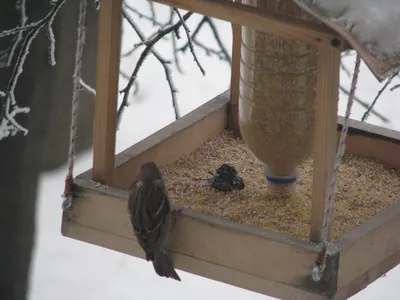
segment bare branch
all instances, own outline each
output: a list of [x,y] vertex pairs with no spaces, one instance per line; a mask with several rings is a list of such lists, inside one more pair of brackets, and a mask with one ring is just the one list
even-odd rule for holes
[[[389,123],[389,119],[384,116],[378,112],[373,109],[372,108],[371,113],[380,119],[385,123]],[[366,109],[368,109],[370,105],[356,96],[354,96],[354,101]],[[339,87],[339,88],[344,94],[349,95],[349,90],[348,90],[342,86]]]
[[151,15],[153,17],[151,17],[153,21],[153,25],[154,27],[157,23],[156,19],[156,15],[154,7],[154,4],[152,0],[147,0],[150,7]]
[[[177,23],[162,30],[160,30],[156,36],[148,40],[144,40],[144,36],[138,34],[142,41],[139,45],[146,45],[146,46],[141,55],[129,79],[127,86],[119,92],[124,94],[122,102],[118,110],[117,117],[117,122],[119,125],[122,114],[125,108],[128,104],[128,98],[129,92],[137,77],[139,71],[145,60],[150,53],[152,53],[157,57],[153,49],[154,45],[160,40],[168,34],[172,33],[177,31],[188,18],[194,13],[188,11]],[[177,108],[177,102],[173,103],[175,112],[175,117],[178,118],[180,117],[179,112]],[[170,80],[169,82],[171,93],[175,95],[176,90]],[[167,78],[170,78],[170,72],[169,68],[165,68],[166,65],[165,60],[163,65],[166,71]],[[137,30],[138,29],[132,19],[131,26],[133,23],[133,28]],[[125,11],[123,16],[127,16],[126,11]],[[137,33],[140,31],[138,30]]]
[[[177,90],[174,84],[173,79],[171,75],[171,71],[170,66],[171,62],[161,57],[161,56],[156,50],[152,49],[151,52],[153,54],[163,67],[165,72],[166,78],[167,81],[170,88],[171,98],[172,96],[172,102],[174,109],[175,114],[175,118],[178,119],[180,116],[178,108],[177,100],[176,96]],[[145,37],[143,33],[141,31],[136,23],[127,15],[125,10],[123,10],[123,15],[127,20],[135,31],[139,37],[141,41],[145,41]]]
[[[155,25],[162,27],[166,26],[165,25],[157,21],[156,22],[155,15],[150,17],[141,13],[135,8],[127,4],[125,0],[123,4],[130,12],[131,12],[135,14],[140,18],[142,18],[153,23],[153,27]],[[151,4],[153,4],[152,0],[148,2]],[[153,9],[153,13],[155,13],[154,10],[154,6]]]
[[340,67],[341,65],[341,69],[345,72],[348,77],[351,77],[351,73],[349,69],[347,68],[343,62],[341,62]]
[[[0,34],[0,38],[9,35],[4,33],[14,32],[15,34],[19,32],[28,30],[28,32],[24,38],[11,76],[8,82],[7,87],[5,92],[0,93],[1,106],[2,110],[0,114],[0,122],[1,126],[0,139],[14,135],[19,131],[23,132],[26,136],[28,129],[24,128],[15,120],[15,116],[20,113],[29,113],[29,107],[22,108],[18,107],[15,97],[15,90],[19,77],[22,73],[24,64],[29,52],[32,42],[43,27],[50,26],[62,5],[67,0],[60,0],[56,2],[52,2],[53,6],[49,13],[42,19],[37,22],[32,23],[26,26],[21,26],[19,30],[15,31],[15,29],[4,31]],[[21,0],[21,4],[25,4],[25,2]]]
[[[231,58],[228,52],[223,44],[218,32],[217,28],[211,17],[205,16],[203,16],[203,17],[194,31],[191,37],[194,43],[205,51],[207,55],[211,55],[212,54],[217,55],[217,57],[223,60],[228,62],[231,67]],[[220,47],[220,51],[213,50],[212,48],[206,46],[202,43],[197,40],[196,38],[204,24],[208,24],[219,47]],[[177,50],[180,51],[185,52],[189,46],[189,43],[187,43],[182,47]]]
[[383,87],[379,90],[375,98],[372,103],[364,114],[361,120],[363,122],[367,119],[371,111],[375,105],[377,101],[380,97],[381,95],[389,85],[394,77],[397,76],[398,73],[392,75],[387,81]]
[[205,75],[205,71],[201,65],[195,53],[194,48],[191,37],[190,36],[190,31],[182,17],[178,9],[174,8],[173,8],[176,13],[181,21],[183,26],[188,40],[188,44],[194,60],[198,66],[203,75]]
[[79,81],[79,83],[82,89],[91,94],[94,96],[96,96],[96,90],[84,82],[82,78],[80,78]]
[[[21,41],[23,36],[23,31],[19,31],[17,35],[14,38],[12,45],[5,51],[4,55],[0,60],[0,64],[0,68],[4,67],[8,67],[11,66],[12,60],[13,60],[16,49]],[[25,0],[17,0],[17,6],[16,4],[17,10],[19,10],[21,15],[20,18],[20,26],[23,27],[25,26],[28,18],[27,19],[26,10],[26,5]],[[2,62],[1,60],[5,60],[5,62]]]

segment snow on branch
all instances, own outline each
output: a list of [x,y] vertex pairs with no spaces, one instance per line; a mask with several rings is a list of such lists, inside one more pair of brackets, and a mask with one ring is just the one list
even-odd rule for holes
[[[46,25],[49,31],[50,45],[50,62],[53,66],[55,63],[54,52],[55,48],[54,41],[55,43],[53,32],[51,28],[54,19],[65,0],[51,1],[52,7],[49,13],[40,20],[26,25],[27,18],[26,13],[26,7],[25,0],[19,0],[17,7],[21,13],[20,26],[13,29],[0,32],[0,38],[12,35],[18,35],[13,44],[8,55],[8,65],[10,65],[16,49],[20,41],[22,42],[13,70],[5,91],[0,93],[1,108],[0,117],[0,140],[1,140],[9,136],[13,136],[19,132],[22,132],[25,136],[28,132],[28,130],[18,123],[15,118],[18,114],[25,113],[29,113],[30,109],[27,107],[19,107],[15,98],[15,89],[20,75],[22,74],[25,61],[29,53],[32,42],[41,30]],[[22,35],[26,32],[25,36]]]
[[[10,45],[9,49],[4,50],[4,51],[3,55],[0,55],[0,68],[7,67],[11,65],[17,47],[21,41],[22,39],[22,31],[21,31],[16,35],[14,36],[13,40],[12,45]],[[19,0],[16,5],[16,9],[20,12],[20,26],[23,27],[25,26],[28,19],[26,13],[26,9],[25,0]]]

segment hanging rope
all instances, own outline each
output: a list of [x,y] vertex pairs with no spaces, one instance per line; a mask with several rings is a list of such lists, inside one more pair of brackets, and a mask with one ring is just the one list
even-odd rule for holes
[[68,170],[67,175],[65,181],[65,187],[63,197],[63,201],[62,206],[63,210],[67,209],[71,206],[72,202],[73,195],[72,190],[73,171],[75,158],[77,131],[78,117],[79,99],[81,84],[80,84],[83,55],[83,50],[85,39],[85,20],[86,12],[87,0],[80,0],[78,30],[75,61],[75,66],[73,78],[72,112],[71,124],[70,131],[70,140],[68,156]]
[[319,254],[317,259],[313,266],[312,277],[315,282],[318,282],[321,278],[325,269],[326,265],[327,250],[329,245],[328,242],[328,231],[332,209],[333,207],[336,184],[337,176],[341,164],[341,160],[344,154],[345,148],[345,142],[348,130],[348,123],[351,110],[353,104],[360,66],[361,59],[359,54],[357,54],[356,60],[351,87],[349,94],[345,116],[342,128],[338,150],[335,161],[334,170],[332,175],[331,182],[328,192],[328,196],[326,200],[326,206],[321,235],[321,241],[319,245],[323,249]]

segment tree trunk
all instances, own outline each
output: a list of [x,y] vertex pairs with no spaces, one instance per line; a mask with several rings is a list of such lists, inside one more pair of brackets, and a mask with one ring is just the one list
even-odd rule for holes
[[[30,131],[26,137],[19,133],[0,142],[0,299],[15,300],[27,300],[30,265],[34,243],[37,188],[40,173],[45,170],[53,170],[66,162],[68,152],[73,70],[75,55],[79,1],[66,1],[55,20],[53,27],[56,40],[56,67],[49,66],[49,43],[46,28],[43,28],[32,44],[16,89],[16,100],[20,107],[28,106],[32,111],[28,114],[17,115],[17,120]],[[86,40],[84,54],[83,78],[90,86],[95,87],[97,32],[97,13],[89,0],[86,25]],[[92,145],[93,96],[81,92],[81,100],[78,137],[78,152],[87,149]],[[15,0],[2,0],[0,4],[0,31],[18,26],[19,14],[15,8]],[[49,0],[26,0],[28,23],[36,21],[47,14],[50,7]],[[0,90],[5,90],[13,67],[0,69]],[[1,38],[0,43],[0,52],[10,44],[11,38]],[[59,201],[61,206],[61,199],[53,199]]]

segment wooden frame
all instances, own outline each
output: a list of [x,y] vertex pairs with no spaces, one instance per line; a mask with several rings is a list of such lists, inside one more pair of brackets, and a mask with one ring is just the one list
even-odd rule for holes
[[[143,253],[133,234],[127,211],[128,188],[137,175],[140,165],[147,161],[154,161],[160,166],[174,162],[183,155],[193,152],[207,140],[217,135],[228,126],[239,132],[237,111],[239,92],[240,26],[249,26],[288,38],[318,46],[320,51],[318,71],[313,196],[310,240],[314,242],[319,242],[328,183],[332,172],[337,140],[342,121],[337,121],[337,106],[339,82],[340,53],[346,46],[346,42],[326,26],[293,20],[269,11],[261,11],[239,3],[226,0],[156,0],[161,3],[168,4],[232,22],[234,34],[231,90],[218,96],[182,118],[115,156],[116,104],[117,94],[122,0],[108,1],[101,4],[99,20],[99,43],[95,117],[93,169],[82,173],[74,179],[74,191],[77,196],[70,210],[63,212],[62,235],[128,254],[143,258]],[[318,251],[315,244],[286,237],[279,234],[209,216],[186,209],[178,220],[167,246],[174,260],[176,268],[268,295],[286,299],[346,299],[360,290],[400,262],[400,237],[397,233],[400,223],[400,205],[396,203],[333,243],[339,248],[338,253],[328,255],[326,272],[318,284],[311,280],[311,270]],[[346,152],[379,159],[395,167],[400,167],[400,135],[396,132],[351,120]],[[362,249],[364,255],[358,255]]]
[[[316,245],[279,234],[213,217],[186,209],[178,221],[169,241],[168,246],[177,268],[183,270],[261,293],[285,299],[326,299],[334,296],[338,299],[346,299],[360,290],[400,262],[400,237],[396,231],[400,226],[400,203],[392,205],[360,226],[333,242],[341,249],[338,255],[329,259],[330,272],[326,272],[327,277],[317,284],[311,280],[310,274],[317,252]],[[228,115],[229,92],[228,90],[192,112],[122,152],[116,156],[115,180],[112,187],[104,187],[91,181],[91,169],[75,178],[75,191],[78,195],[71,210],[64,212],[62,227],[63,235],[121,252],[143,258],[143,253],[134,236],[127,212],[128,187],[143,162],[152,160],[161,166],[174,161],[183,155],[191,153],[208,139],[217,135],[227,127]],[[347,145],[347,153],[380,159],[393,166],[400,168],[400,136],[397,132],[351,120]],[[342,118],[338,119],[337,138],[340,134]],[[179,140],[179,148],[175,143]]]
[[230,0],[153,0],[153,1],[198,13],[240,25],[250,27],[289,39],[292,39],[321,48],[331,49],[333,48],[339,51],[345,50],[348,46],[347,42],[333,30],[323,24],[316,24],[306,21],[293,19],[274,12],[269,10],[260,10],[251,6],[242,4],[238,1],[234,2]]

